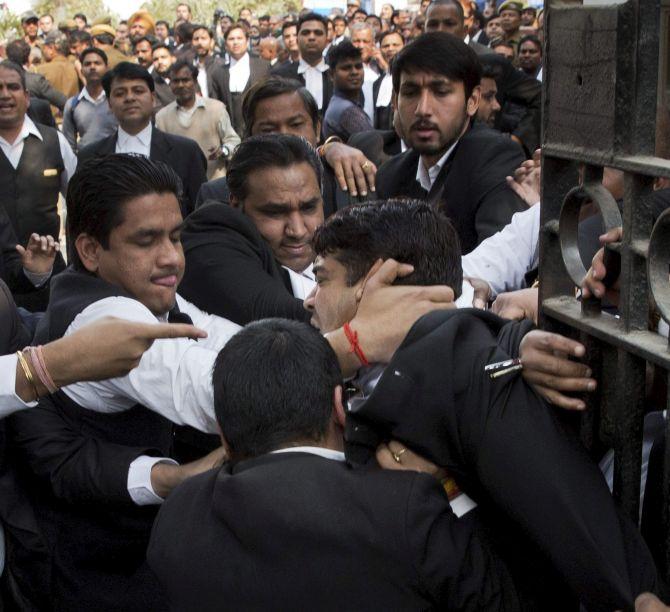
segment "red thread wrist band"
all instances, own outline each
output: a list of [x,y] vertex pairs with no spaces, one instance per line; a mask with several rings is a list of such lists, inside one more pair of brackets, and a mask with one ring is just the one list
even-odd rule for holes
[[43,355],[41,346],[34,347],[33,345],[25,349],[27,351],[34,369],[40,381],[48,391],[52,394],[58,390],[47,370]]
[[343,327],[344,332],[346,337],[349,342],[351,348],[351,352],[355,354],[363,366],[368,366],[369,362],[364,353],[360,345],[358,340],[358,336],[357,332],[351,329],[349,323],[345,323]]

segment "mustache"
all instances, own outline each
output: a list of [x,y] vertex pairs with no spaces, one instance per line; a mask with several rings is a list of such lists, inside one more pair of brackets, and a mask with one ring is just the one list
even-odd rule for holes
[[435,123],[423,120],[417,120],[411,125],[410,130],[418,130],[431,129],[438,130],[438,126]]

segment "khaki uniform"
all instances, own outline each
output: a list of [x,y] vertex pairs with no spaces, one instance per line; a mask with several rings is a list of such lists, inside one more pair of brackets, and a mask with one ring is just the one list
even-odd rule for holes
[[64,56],[58,55],[49,62],[41,64],[36,68],[36,72],[43,75],[52,85],[56,89],[69,98],[79,93],[79,81],[76,69],[70,61]]

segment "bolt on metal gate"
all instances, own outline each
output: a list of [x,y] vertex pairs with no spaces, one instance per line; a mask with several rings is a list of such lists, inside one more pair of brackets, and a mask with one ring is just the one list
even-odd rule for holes
[[[543,179],[540,248],[540,302],[542,327],[579,338],[587,347],[587,359],[600,385],[596,394],[586,399],[588,408],[581,421],[581,438],[589,449],[615,448],[614,494],[630,517],[638,521],[643,418],[646,410],[645,393],[648,363],[661,369],[667,379],[670,366],[668,339],[649,329],[650,306],[656,307],[665,321],[670,323],[670,211],[666,211],[652,228],[651,210],[643,198],[651,192],[654,177],[670,177],[670,161],[656,157],[657,98],[667,100],[669,64],[667,39],[670,10],[653,0],[630,0],[622,4],[601,6],[551,5],[545,25],[546,31],[543,131]],[[623,239],[612,247],[621,257],[621,292],[618,318],[603,311],[600,299],[576,300],[575,291],[586,271],[579,253],[578,232],[580,210],[585,199],[597,206],[607,229],[623,225]],[[622,214],[612,196],[602,187],[603,166],[623,170],[625,188]],[[670,562],[670,444],[666,444],[664,514],[666,559]],[[581,187],[577,170],[582,165]],[[659,55],[662,73],[659,88]],[[666,440],[670,442],[670,429],[666,429]]]

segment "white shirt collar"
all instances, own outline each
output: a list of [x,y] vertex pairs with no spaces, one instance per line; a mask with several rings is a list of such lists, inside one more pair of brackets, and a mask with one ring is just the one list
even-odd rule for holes
[[458,143],[458,139],[447,151],[432,167],[427,170],[421,156],[419,159],[416,177],[417,182],[429,193],[437,177]]
[[242,58],[236,59],[231,56],[230,57],[230,66],[231,68],[235,66],[239,63],[240,63],[247,66],[249,65],[249,56],[248,52],[244,52],[246,53],[241,57]]
[[0,136],[0,140],[5,146],[12,147],[25,140],[29,135],[33,135],[43,141],[43,137],[37,128],[32,120],[26,115],[21,130],[16,138],[13,143],[10,143]]
[[84,98],[90,102],[97,105],[101,103],[106,99],[106,95],[104,89],[101,92],[97,98],[93,98],[90,93],[85,86],[81,91],[78,96],[78,100],[82,100]]
[[152,131],[152,125],[150,120],[148,124],[145,128],[135,135],[131,135],[124,131],[120,125],[118,128],[118,135],[117,137],[118,145],[123,148],[131,141],[136,140],[143,146],[150,150]]
[[322,447],[306,446],[298,446],[294,447],[283,448],[273,451],[269,454],[275,454],[293,452],[297,452],[308,453],[332,460],[344,462],[345,460],[345,456],[343,452]]
[[288,271],[294,297],[305,300],[314,288],[316,281],[312,269],[313,264],[310,264],[306,269],[301,272],[296,272],[285,266],[281,266]]
[[328,66],[323,58],[321,60],[316,66],[313,66],[308,63],[301,57],[299,60],[298,74],[303,74],[309,70],[316,70],[322,73],[326,72],[328,70]]
[[464,39],[464,43],[467,45],[469,45],[471,39],[469,34],[466,34],[465,38]]

